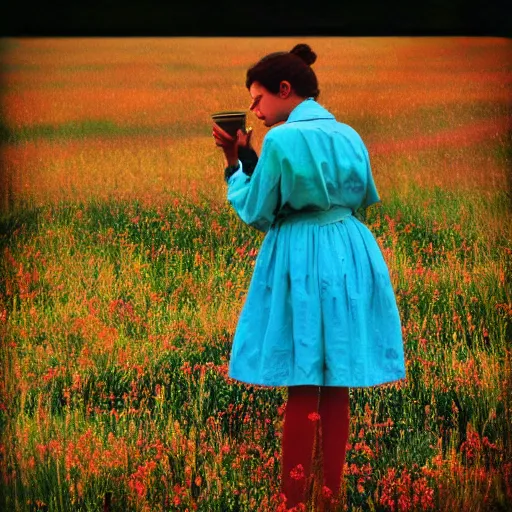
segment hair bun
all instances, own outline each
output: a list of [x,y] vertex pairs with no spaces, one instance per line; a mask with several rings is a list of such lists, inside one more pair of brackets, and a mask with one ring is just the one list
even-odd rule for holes
[[309,45],[305,44],[298,44],[289,52],[296,55],[302,59],[307,65],[311,66],[315,62],[317,57],[315,53],[311,49]]

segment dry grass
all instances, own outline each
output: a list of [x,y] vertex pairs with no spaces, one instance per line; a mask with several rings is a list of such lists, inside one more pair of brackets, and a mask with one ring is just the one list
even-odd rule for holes
[[[384,195],[391,189],[406,190],[410,184],[468,189],[478,187],[489,191],[505,183],[508,161],[512,72],[508,66],[512,52],[511,42],[500,38],[307,38],[230,39],[226,38],[98,39],[21,39],[4,41],[2,106],[5,126],[18,142],[2,146],[4,205],[31,198],[38,203],[62,199],[83,200],[89,197],[161,197],[169,188],[186,194],[199,191],[218,201],[224,197],[222,178],[223,159],[210,134],[210,112],[248,107],[249,97],[244,85],[246,69],[266,52],[289,49],[300,40],[309,43],[319,56],[314,66],[322,90],[318,100],[338,117],[358,130],[370,149],[377,184]],[[250,113],[247,121],[255,128],[254,143],[258,150],[266,130]]]

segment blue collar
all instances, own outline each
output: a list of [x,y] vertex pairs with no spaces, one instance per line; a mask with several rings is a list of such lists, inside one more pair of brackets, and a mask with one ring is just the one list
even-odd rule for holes
[[286,123],[301,121],[306,121],[318,119],[335,119],[335,116],[315,101],[313,97],[309,97],[297,105],[290,113]]

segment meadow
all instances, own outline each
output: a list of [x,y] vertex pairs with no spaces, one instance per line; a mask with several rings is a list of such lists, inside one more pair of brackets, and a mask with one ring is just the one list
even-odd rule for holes
[[[318,101],[343,122],[358,130],[367,146],[382,203],[367,209],[365,220],[377,239],[388,264],[400,311],[407,364],[407,380],[379,387],[351,389],[351,426],[343,486],[345,511],[507,511],[512,501],[512,131],[512,41],[498,38],[182,38],[0,39],[1,87],[0,266],[0,509],[8,511],[286,511],[279,492],[281,432],[287,389],[244,385],[227,377],[232,338],[263,234],[243,224],[227,203],[223,155],[212,139],[210,112],[248,108],[251,99],[244,85],[246,69],[264,55],[306,41],[319,56],[314,66],[321,92]],[[254,146],[258,152],[267,129],[250,113]],[[314,491],[306,510],[319,510]]]

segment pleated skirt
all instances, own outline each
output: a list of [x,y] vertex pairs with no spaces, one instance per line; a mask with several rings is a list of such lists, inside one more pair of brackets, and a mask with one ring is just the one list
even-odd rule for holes
[[385,260],[376,239],[367,226],[351,214],[341,220],[325,224],[306,217],[294,219],[273,225],[266,234],[256,259],[253,274],[239,318],[232,345],[228,375],[232,378],[248,384],[274,387],[304,385],[361,387],[374,386],[399,380],[406,377],[401,323],[394,292]]

